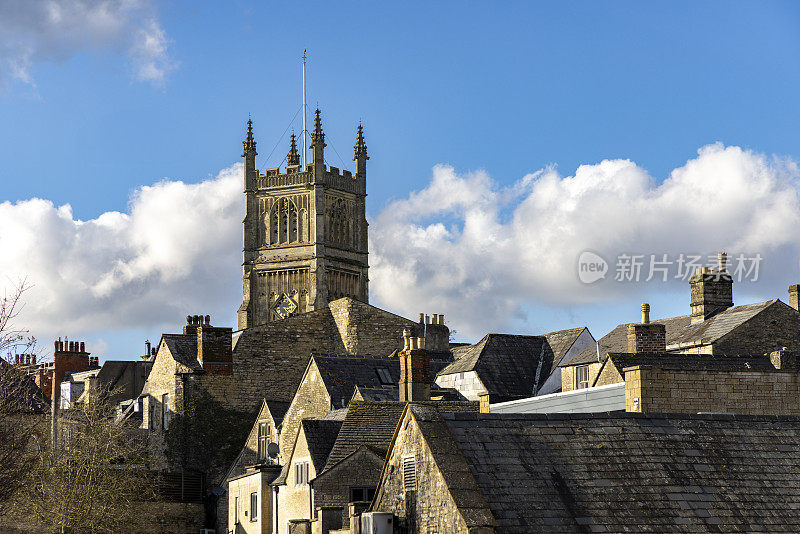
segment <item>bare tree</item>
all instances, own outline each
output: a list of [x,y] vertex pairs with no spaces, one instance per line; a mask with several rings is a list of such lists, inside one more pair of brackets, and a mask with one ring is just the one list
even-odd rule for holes
[[24,486],[37,457],[47,442],[46,416],[48,408],[48,401],[22,367],[13,364],[12,354],[32,354],[35,350],[36,341],[28,331],[17,327],[15,321],[22,307],[22,296],[28,287],[23,279],[0,298],[0,355],[8,354],[0,359],[0,516],[6,515],[10,507],[10,502],[16,493]]
[[42,454],[34,466],[24,501],[19,503],[20,509],[37,520],[40,525],[60,532],[114,532],[133,531],[143,502],[154,498],[154,481],[146,466],[146,442],[133,427],[119,421],[114,403],[108,401],[112,394],[108,391],[94,391],[86,400],[61,413],[59,421],[60,436],[58,450],[49,450]]

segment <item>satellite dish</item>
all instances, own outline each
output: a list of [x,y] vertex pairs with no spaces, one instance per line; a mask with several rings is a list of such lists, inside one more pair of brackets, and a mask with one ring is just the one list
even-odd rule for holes
[[267,447],[267,453],[270,458],[275,459],[279,454],[279,448],[278,444],[274,442],[270,442]]

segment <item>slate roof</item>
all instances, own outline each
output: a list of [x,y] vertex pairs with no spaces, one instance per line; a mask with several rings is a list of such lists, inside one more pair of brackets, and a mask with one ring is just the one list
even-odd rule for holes
[[445,367],[438,375],[444,375],[463,372],[475,371],[486,389],[492,395],[504,398],[517,398],[532,396],[545,381],[561,360],[583,330],[583,327],[536,336],[501,334],[488,334],[476,344],[452,349],[455,361]]
[[[310,456],[316,473],[322,472],[340,429],[343,423],[341,421],[329,420],[303,419],[301,424],[306,440]],[[285,484],[291,468],[291,462],[287,461],[279,475],[272,484],[277,485]]]
[[757,371],[762,372],[785,372],[775,368],[768,356],[759,355],[749,356],[732,356],[720,357],[711,355],[685,354],[643,353],[609,353],[608,357],[619,371],[629,367],[640,366],[656,366],[663,369],[686,370],[699,370],[737,372]]
[[360,395],[364,401],[399,401],[399,388],[395,387],[385,387],[375,388],[356,386],[354,391],[353,398],[357,395]]
[[325,465],[325,471],[329,470],[337,463],[361,447],[366,446],[381,456],[385,456],[396,428],[407,403],[379,401],[352,401],[349,407],[347,414]]
[[[496,524],[498,533],[555,532],[706,532],[799,531],[800,519],[800,417],[702,415],[612,414],[469,414],[444,415],[416,406],[411,408],[457,503],[471,526]],[[465,462],[473,478],[462,476]]]
[[[371,388],[379,388],[384,385],[392,387],[398,384],[400,376],[400,363],[399,358],[387,358],[364,356],[342,355],[316,355],[312,357],[316,364],[334,407],[344,407],[351,399],[356,386]],[[448,363],[431,359],[430,366],[431,381],[435,379],[436,373]],[[378,372],[379,368],[386,369],[391,378],[391,383],[383,383]]]
[[[732,307],[721,311],[706,320],[691,325],[690,315],[680,316],[652,321],[653,323],[664,324],[666,328],[666,342],[668,350],[679,350],[703,344],[710,344],[729,334],[745,322],[772,305],[786,305],[777,300]],[[605,359],[608,352],[627,352],[627,327],[629,323],[619,325],[598,341],[600,348],[601,359]],[[568,362],[563,362],[561,366],[571,366],[597,362],[597,350],[595,346],[591,346],[576,355]]]

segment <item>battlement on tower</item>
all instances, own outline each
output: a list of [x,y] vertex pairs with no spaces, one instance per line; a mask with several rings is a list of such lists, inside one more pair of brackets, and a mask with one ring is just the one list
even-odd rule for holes
[[[284,173],[279,167],[265,169],[264,174],[259,174],[256,183],[259,190],[283,187],[310,185],[315,183],[314,164],[308,164],[305,170],[301,170],[301,166],[287,166]],[[366,177],[355,175],[349,170],[341,170],[337,167],[329,166],[324,169],[323,176],[321,183],[332,188],[355,194],[366,195]]]

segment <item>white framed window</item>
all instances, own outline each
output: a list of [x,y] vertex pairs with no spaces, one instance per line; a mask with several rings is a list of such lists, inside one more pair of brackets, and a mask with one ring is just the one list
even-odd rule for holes
[[258,520],[258,496],[257,492],[252,492],[250,495],[250,521],[254,521]]
[[416,467],[416,460],[414,455],[406,455],[402,457],[402,466],[403,486],[404,492],[412,491],[416,491],[417,486]]
[[576,366],[575,373],[576,389],[581,389],[589,387],[589,377],[590,365],[582,365],[580,366]]
[[298,462],[294,464],[295,478],[295,486],[300,486],[307,485],[309,481],[309,462],[305,461],[303,462]]

